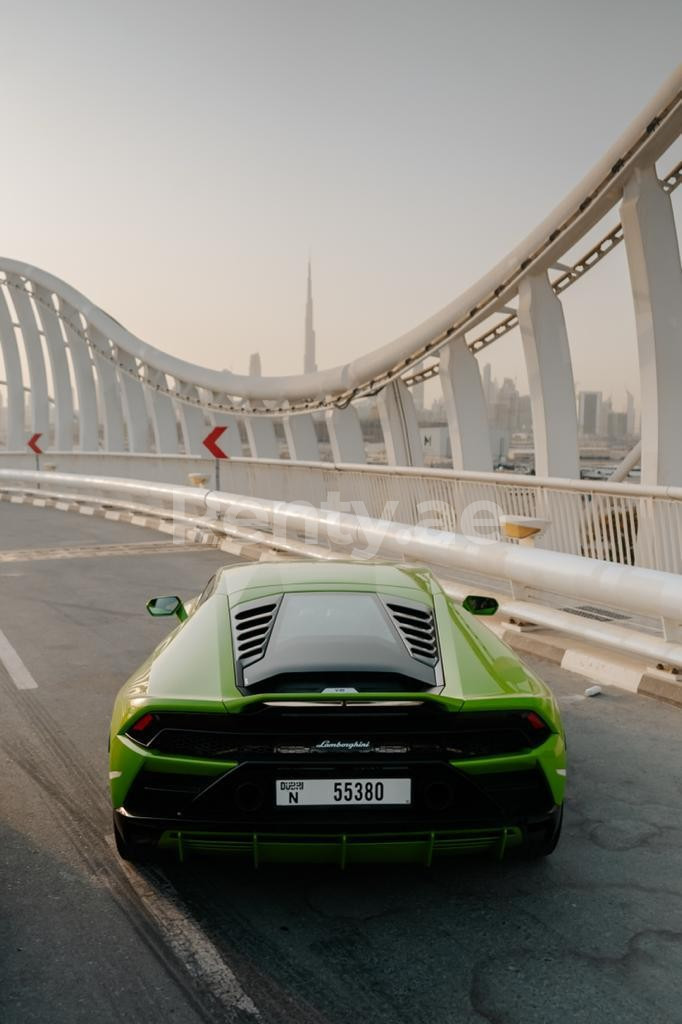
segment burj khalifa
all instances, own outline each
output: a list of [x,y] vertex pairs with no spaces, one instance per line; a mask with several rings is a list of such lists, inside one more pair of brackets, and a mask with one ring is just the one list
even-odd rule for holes
[[311,373],[317,371],[315,347],[316,341],[313,320],[313,310],[312,287],[311,264],[309,259],[308,266],[307,294],[305,321],[304,373]]

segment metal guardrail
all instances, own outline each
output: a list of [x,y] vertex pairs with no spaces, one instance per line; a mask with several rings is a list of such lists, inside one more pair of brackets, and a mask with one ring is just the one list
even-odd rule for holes
[[[494,591],[502,580],[511,585],[512,599],[503,603],[503,610],[527,621],[552,628],[607,647],[646,658],[651,663],[682,667],[682,577],[674,574],[497,542],[484,542],[458,533],[299,504],[175,485],[106,477],[0,469],[0,491],[40,492],[41,496],[156,509],[159,513],[182,524],[193,523],[218,533],[233,534],[240,523],[254,536],[257,529],[262,543],[286,547],[288,539],[295,538],[297,550],[304,550],[299,539],[303,536],[311,554],[320,554],[320,546],[355,557],[374,557],[423,564],[450,575],[473,573]],[[661,620],[664,636],[654,636],[608,622],[589,621],[564,609],[548,607],[532,596],[538,591],[546,591],[568,600],[586,601]]]
[[[499,515],[531,516],[548,520],[550,525],[536,546],[550,550],[627,565],[636,565],[668,572],[682,572],[682,488],[646,487],[637,484],[569,480],[510,474],[277,460],[234,458],[221,464],[222,486],[230,492],[275,500],[307,502],[318,508],[332,507],[378,519],[386,517],[411,525],[421,524],[456,533],[484,533],[491,540],[504,540],[499,529]],[[105,465],[107,475],[185,484],[190,473],[202,474],[213,482],[214,460],[180,456],[49,452],[42,460],[65,472],[100,473]],[[1,453],[0,466],[30,469],[34,458],[24,453]]]

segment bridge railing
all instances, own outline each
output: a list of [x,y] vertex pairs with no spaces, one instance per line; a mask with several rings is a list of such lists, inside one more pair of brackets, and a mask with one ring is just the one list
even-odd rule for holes
[[[443,530],[373,518],[359,513],[317,508],[310,504],[276,501],[194,487],[98,476],[0,469],[0,494],[19,500],[29,494],[43,501],[72,501],[112,508],[126,508],[160,517],[170,527],[199,529],[216,536],[241,536],[266,546],[319,558],[343,557],[403,561],[430,566],[446,583],[446,589],[459,598],[468,590],[496,594],[506,615],[646,659],[649,664],[682,668],[682,579],[680,575],[481,539]],[[585,602],[602,609],[602,615],[585,617]],[[621,614],[609,616],[609,609],[621,609]]]
[[[500,531],[500,515],[540,518],[549,524],[535,544],[539,548],[627,565],[637,565],[668,572],[682,572],[682,488],[536,477],[524,475],[373,465],[234,458],[220,464],[220,487],[233,493],[287,502],[305,502],[319,509],[335,510],[477,536],[482,539],[511,542]],[[216,486],[214,460],[176,456],[58,452],[45,454],[42,463],[59,471],[156,481],[160,483],[189,484],[189,476],[203,477],[208,486]],[[34,457],[22,454],[1,453],[0,467],[33,469]]]

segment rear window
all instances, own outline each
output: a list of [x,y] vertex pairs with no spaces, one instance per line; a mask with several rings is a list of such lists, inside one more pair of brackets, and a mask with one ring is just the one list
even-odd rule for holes
[[318,639],[355,641],[368,638],[387,642],[400,648],[401,641],[392,627],[381,604],[373,594],[351,593],[323,593],[288,594],[282,604],[276,621],[273,639],[278,645],[297,640]]

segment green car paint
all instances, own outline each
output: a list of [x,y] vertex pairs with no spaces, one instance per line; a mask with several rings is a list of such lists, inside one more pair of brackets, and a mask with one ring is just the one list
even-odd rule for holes
[[[238,564],[219,571],[200,598],[158,614],[177,614],[180,621],[120,690],[113,708],[110,738],[110,784],[119,851],[130,857],[171,846],[183,857],[188,850],[210,850],[249,855],[255,864],[268,860],[317,860],[345,864],[360,860],[416,860],[430,863],[434,856],[471,850],[491,850],[500,855],[515,845],[542,854],[551,852],[558,836],[565,785],[565,739],[558,706],[550,690],[476,617],[448,598],[428,569],[366,563],[279,563]],[[170,821],[160,813],[157,824],[146,815],[143,823],[154,842],[134,843],[136,819],[125,806],[139,772],[158,774],[162,788],[164,778],[220,779],[239,767],[239,759],[165,753],[139,744],[130,729],[147,714],[222,715],[229,728],[240,727],[240,716],[264,709],[288,708],[298,700],[307,705],[339,704],[338,693],[245,693],[239,688],[230,619],[249,603],[290,593],[371,593],[424,606],[433,614],[438,638],[443,685],[431,692],[421,689],[393,694],[378,690],[342,695],[346,706],[366,703],[371,709],[392,699],[447,713],[444,717],[500,712],[528,715],[533,711],[546,727],[539,745],[508,753],[448,758],[446,767],[473,785],[501,779],[507,788],[539,771],[551,798],[547,819],[539,823],[516,814],[482,827],[439,821],[387,832],[381,828],[381,815],[376,816],[377,831],[354,832],[352,826],[332,830],[299,829],[290,820],[285,830],[233,828],[221,821],[207,828],[191,823]],[[273,767],[273,779],[285,770]],[[533,847],[534,828],[540,837]]]

